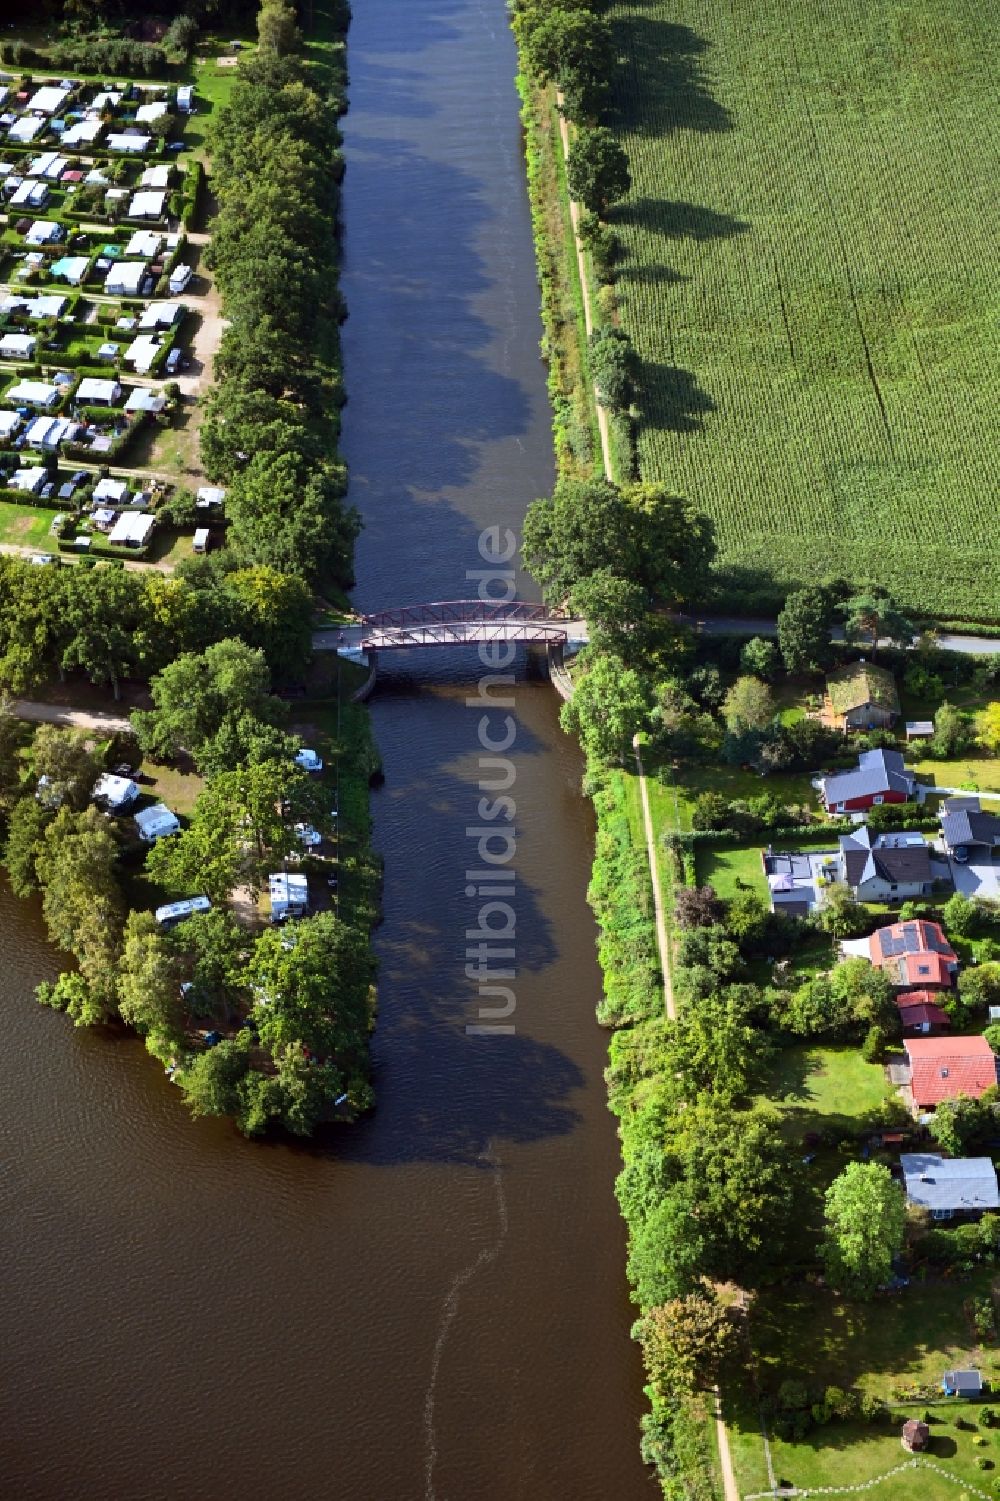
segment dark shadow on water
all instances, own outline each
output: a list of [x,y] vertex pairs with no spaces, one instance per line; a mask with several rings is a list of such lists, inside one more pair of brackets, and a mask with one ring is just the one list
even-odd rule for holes
[[697,379],[692,372],[677,366],[644,361],[641,366],[638,385],[641,396],[642,412],[641,427],[684,433],[694,433],[703,430],[705,416],[717,410],[714,400],[698,384]]
[[632,200],[619,206],[613,215],[613,222],[639,227],[650,233],[670,238],[685,238],[702,241],[731,237],[748,231],[750,226],[745,222],[702,206],[686,202],[644,197]]
[[620,52],[628,59],[616,100],[620,121],[639,135],[662,136],[682,129],[707,133],[733,130],[732,114],[713,97],[710,78],[704,60],[712,45],[689,27],[634,13],[640,7],[633,5],[628,19],[620,22],[615,30]]

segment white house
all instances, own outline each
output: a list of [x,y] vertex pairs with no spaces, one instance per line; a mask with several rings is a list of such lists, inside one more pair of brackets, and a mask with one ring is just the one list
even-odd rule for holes
[[157,255],[162,243],[162,236],[149,230],[137,230],[132,235],[125,248],[126,257],[137,257],[145,259],[151,259]]
[[98,93],[91,102],[90,109],[100,112],[113,111],[121,102],[123,95],[119,92],[106,90]]
[[39,88],[31,98],[26,106],[27,110],[34,113],[51,114],[59,112],[70,93],[70,89],[61,86],[47,85]]
[[30,380],[24,380],[14,383],[4,394],[4,401],[11,404],[24,403],[45,407],[51,407],[59,401],[61,394],[58,387],[42,381]]
[[61,258],[51,266],[51,275],[65,280],[72,285],[78,285],[83,281],[90,263],[88,257],[79,256],[73,257],[67,256]]
[[131,391],[124,408],[126,413],[145,412],[158,413],[164,410],[166,403],[166,398],[145,387],[137,387]]
[[38,417],[27,428],[25,439],[27,446],[39,448],[49,452],[56,452],[62,442],[75,436],[78,430],[78,424],[66,418]]
[[141,334],[132,341],[125,353],[124,358],[125,362],[133,367],[137,373],[148,373],[154,360],[163,346],[156,337],[146,334]]
[[920,832],[896,831],[876,834],[865,824],[849,835],[840,836],[839,877],[861,902],[878,902],[910,899],[930,894],[933,883],[930,847]]
[[142,189],[157,189],[164,190],[168,188],[172,171],[171,164],[152,165],[142,171],[138,186]]
[[226,491],[223,487],[203,486],[196,490],[196,508],[210,510],[216,507],[221,507],[225,499]]
[[128,212],[128,218],[140,218],[159,219],[164,213],[165,192],[161,190],[145,190],[134,193]]
[[10,487],[16,490],[28,493],[37,494],[44,486],[48,478],[47,470],[41,467],[32,467],[30,468],[16,470],[11,478]]
[[176,833],[180,828],[180,822],[176,815],[165,805],[161,803],[134,814],[134,819],[140,838],[146,843],[154,843],[160,838]]
[[208,551],[210,535],[210,530],[206,527],[195,529],[192,541],[192,545],[193,551],[197,554],[204,554]]
[[134,297],[139,296],[140,288],[147,273],[146,263],[142,261],[122,261],[114,264],[105,277],[104,290],[109,295],[127,296]]
[[291,917],[304,915],[308,910],[308,888],[307,879],[304,874],[290,874],[282,872],[269,875],[269,892],[271,904],[271,921],[282,922]]
[[138,326],[140,330],[170,328],[182,318],[185,312],[184,305],[176,302],[167,301],[151,302],[143,311],[140,317]]
[[125,481],[102,478],[93,489],[93,498],[95,502],[107,504],[119,505],[123,503],[127,494],[127,485]]
[[6,411],[0,410],[0,440],[6,441],[13,437],[20,425],[22,420],[17,412]]
[[118,811],[128,806],[140,796],[140,790],[136,782],[128,778],[106,773],[99,777],[93,789],[92,796],[94,801],[104,803],[111,811]]
[[61,138],[63,148],[95,143],[104,128],[104,121],[98,117],[86,119],[75,123],[64,132]]
[[16,312],[24,312],[29,319],[34,320],[60,316],[69,299],[61,295],[44,295],[33,298],[15,295],[0,298],[0,315],[4,316]]
[[176,97],[178,110],[184,113],[190,113],[193,108],[193,85],[179,85],[177,89],[177,93]]
[[33,245],[39,245],[58,242],[62,234],[62,228],[57,222],[46,220],[35,220],[25,236],[26,243]]
[[8,131],[8,140],[22,144],[29,144],[46,127],[48,122],[42,117],[25,114],[19,117],[10,127]]
[[121,514],[108,536],[109,545],[128,547],[138,549],[147,545],[155,523],[155,517],[148,513],[129,513]]
[[87,405],[96,405],[113,406],[120,398],[123,390],[117,381],[97,378],[84,378],[75,392],[74,400]]
[[140,154],[145,152],[151,143],[151,136],[126,133],[109,133],[107,140],[107,147],[113,151]]
[[13,333],[4,335],[0,340],[0,358],[31,359],[37,342],[35,336]]
[[33,160],[27,172],[29,178],[44,177],[51,181],[58,181],[68,164],[67,159],[55,151],[42,154]]
[[136,112],[136,123],[151,123],[165,116],[168,112],[167,104],[162,101],[156,101],[139,106]]
[[15,191],[10,201],[11,208],[22,208],[27,207],[39,209],[44,207],[48,201],[50,194],[49,186],[44,182],[25,179]]

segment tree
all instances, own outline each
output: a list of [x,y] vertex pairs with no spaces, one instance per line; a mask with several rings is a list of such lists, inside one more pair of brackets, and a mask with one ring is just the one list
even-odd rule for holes
[[1000,1005],[1000,963],[992,961],[974,966],[963,967],[959,975],[958,986],[960,997],[967,1009],[974,1011],[984,1011],[990,1006]]
[[825,588],[814,586],[794,592],[789,596],[777,620],[779,649],[787,672],[797,674],[821,671],[828,667],[832,661],[831,635],[836,616],[835,600],[831,592]]
[[611,33],[608,21],[580,5],[558,4],[548,7],[528,7],[515,14],[514,27],[528,70],[542,83],[555,82],[563,95],[563,110],[569,119],[577,121],[593,117],[603,105],[614,61]]
[[[708,591],[711,581],[711,568],[717,552],[713,522],[693,502],[673,494],[664,485],[649,483],[627,485],[622,493],[631,516],[633,534],[640,568],[639,577],[656,599],[671,609],[699,602]],[[618,564],[620,571],[627,572],[622,564]]]
[[587,671],[577,685],[573,697],[562,708],[559,721],[564,729],[579,736],[587,758],[599,764],[621,763],[628,753],[635,735],[643,729],[649,717],[651,706],[647,685],[634,669],[625,667],[616,659],[607,655],[600,655],[587,663]]
[[638,370],[638,360],[631,339],[625,331],[616,327],[600,327],[591,334],[588,341],[590,367],[600,405],[621,413],[629,407]]
[[997,1111],[995,1090],[988,1090],[979,1101],[965,1096],[942,1101],[934,1113],[930,1128],[932,1134],[942,1150],[955,1157],[966,1155],[970,1148],[977,1147],[995,1133]]
[[116,1008],[118,955],[126,910],[116,875],[117,846],[102,816],[93,807],[76,814],[68,806],[61,808],[45,830],[35,867],[43,890],[43,911],[52,941],[75,956],[94,1002],[102,1008],[105,1018],[110,1018]]
[[249,1033],[243,1030],[235,1039],[225,1039],[214,1047],[187,1060],[183,1069],[175,1075],[176,1082],[181,1086],[188,1106],[195,1117],[208,1116],[235,1115],[241,1107],[240,1083],[245,1079],[249,1066],[248,1052],[251,1044]]
[[132,910],[125,925],[124,942],[119,971],[119,1011],[122,1019],[146,1038],[149,1051],[164,1061],[183,1047],[184,1037],[181,998],[181,967],[167,937],[160,929],[151,913]]
[[686,1183],[673,1183],[633,1235],[628,1262],[628,1276],[635,1290],[635,1298],[641,1307],[648,1308],[691,1291],[698,1282],[704,1247],[696,1205],[696,1196]]
[[852,956],[837,964],[831,972],[829,978],[832,996],[846,1025],[860,1034],[873,1027],[889,1028],[898,1018],[893,987],[889,977],[860,956]]
[[262,51],[271,51],[281,56],[298,51],[301,41],[294,8],[280,0],[264,0],[257,21],[259,45]]
[[983,747],[993,755],[1000,754],[1000,701],[995,701],[988,704],[976,717],[976,727],[979,740]]
[[836,938],[850,938],[863,933],[868,925],[868,914],[862,905],[858,903],[848,886],[838,881],[826,888],[819,914],[820,925],[825,932]]
[[62,972],[54,983],[42,982],[36,989],[36,999],[42,1004],[57,1010],[65,1011],[73,1020],[75,1026],[90,1026],[99,1025],[107,1020],[107,1009],[101,998],[93,993],[84,976],[78,972]]
[[3,858],[14,895],[23,898],[38,890],[37,859],[42,848],[45,831],[54,816],[54,811],[45,807],[32,797],[22,799],[14,805],[9,820]]
[[676,889],[674,899],[674,916],[679,928],[688,929],[712,926],[718,923],[722,915],[722,905],[713,887],[707,884],[700,887],[681,886]]
[[284,935],[272,929],[264,932],[257,940],[247,974],[259,998],[255,1012],[261,1043],[276,1059],[283,1049],[307,1047],[314,1057],[335,1059],[347,1074],[364,1066],[369,1026],[369,992],[373,977],[372,959],[366,937],[328,911],[299,922]]
[[965,716],[947,700],[940,704],[934,715],[935,732],[933,739],[934,754],[944,759],[957,757],[965,751],[971,738],[969,726]]
[[622,577],[610,568],[601,568],[579,581],[571,590],[570,603],[573,611],[587,621],[590,642],[599,651],[613,653],[634,666],[642,656],[646,642],[643,627],[648,607],[648,594],[640,584]]
[[580,129],[571,147],[567,159],[567,181],[571,197],[592,212],[604,218],[610,205],[626,195],[631,185],[627,155],[611,130],[602,126]]
[[651,1309],[637,1324],[634,1332],[642,1345],[645,1365],[654,1386],[664,1399],[674,1400],[678,1388],[690,1391],[712,1386],[718,1381],[720,1365],[736,1351],[737,1328],[732,1309],[725,1306],[714,1291],[701,1288]]
[[948,933],[963,937],[969,936],[975,929],[979,916],[975,902],[960,891],[956,891],[946,902],[942,911],[943,922]]
[[771,681],[776,674],[779,666],[779,655],[778,648],[774,641],[761,637],[754,637],[745,644],[740,655],[740,665],[743,671],[765,681]]
[[833,1287],[852,1296],[868,1298],[890,1278],[894,1258],[902,1248],[905,1228],[905,1202],[887,1167],[877,1163],[852,1162],[834,1181],[825,1194],[825,1230],[822,1255],[828,1278]]
[[915,633],[913,623],[884,589],[873,589],[851,596],[842,607],[847,637],[867,645],[874,656],[881,638],[886,638],[893,644],[904,646],[909,644]]
[[141,575],[114,568],[69,570],[72,582],[68,590],[60,623],[62,644],[60,667],[63,672],[80,668],[94,684],[111,683],[115,699],[120,698],[120,680],[134,670],[139,660],[136,633],[143,617],[144,585]]
[[217,906],[206,912],[195,914],[166,935],[167,941],[191,987],[185,999],[185,1008],[192,1014],[230,1020],[246,996],[249,985],[245,974],[246,964],[247,934],[226,909]]
[[22,751],[28,738],[25,724],[14,713],[12,700],[0,694],[0,810],[10,810],[22,792]]
[[748,1021],[746,1006],[731,993],[727,996],[710,995],[681,1010],[670,1037],[671,1071],[683,1082],[689,1097],[708,1092],[723,1100],[730,1101],[750,1093],[770,1052],[770,1046],[767,1037]]
[[758,678],[746,674],[736,679],[723,700],[722,711],[727,727],[733,734],[739,734],[747,730],[760,730],[770,724],[775,714],[774,701],[768,686]]
[[93,747],[87,732],[62,728],[56,725],[42,724],[36,730],[32,741],[30,757],[36,779],[45,779],[39,800],[54,808],[64,804],[76,811],[82,811],[90,802],[95,784],[103,769],[101,757]]
[[594,573],[611,567],[618,576],[628,579],[638,576],[640,559],[630,510],[617,487],[603,480],[585,481],[560,479],[551,497],[535,501],[528,509],[524,522],[522,546],[525,564],[544,589],[545,598],[556,605],[566,599],[577,584]]
[[145,752],[163,759],[174,758],[184,749],[197,758],[211,740],[220,733],[224,724],[248,716],[253,723],[279,724],[287,713],[284,704],[270,694],[270,676],[263,650],[248,647],[238,639],[223,639],[200,653],[182,653],[150,682],[154,710],[133,713],[132,724]]

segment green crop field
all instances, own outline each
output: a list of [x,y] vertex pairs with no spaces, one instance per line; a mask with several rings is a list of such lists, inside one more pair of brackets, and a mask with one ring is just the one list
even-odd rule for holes
[[1000,442],[996,340],[1000,282],[998,197],[1000,124],[993,59],[998,7],[989,0],[757,0],[753,5],[722,5],[716,0],[620,0],[612,9],[622,62],[616,87],[616,124],[630,157],[633,191],[612,215],[624,247],[618,278],[623,320],[642,356],[640,463],[644,478],[662,480],[699,501],[717,522],[723,562],[736,571],[732,599],[752,609],[774,585],[834,575],[885,583],[912,609],[967,619],[1000,620],[1000,575],[994,566]]

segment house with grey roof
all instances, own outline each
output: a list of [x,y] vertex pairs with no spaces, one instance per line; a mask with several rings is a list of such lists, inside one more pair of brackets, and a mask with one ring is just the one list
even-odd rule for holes
[[977,1214],[1000,1207],[1000,1190],[992,1160],[987,1157],[950,1159],[929,1153],[907,1153],[900,1156],[908,1202],[929,1210],[935,1219],[946,1219],[958,1214]]
[[993,813],[983,811],[977,797],[946,798],[940,813],[943,843],[950,854],[957,862],[990,860],[1000,848],[1000,817]]
[[856,770],[830,775],[820,780],[820,790],[828,813],[835,814],[867,811],[873,806],[910,800],[916,795],[916,777],[906,769],[902,755],[897,751],[879,749],[861,752]]
[[858,900],[865,902],[880,902],[910,899],[929,894],[932,888],[931,849],[921,833],[892,831],[877,835],[866,825],[840,838],[838,878],[850,888]]
[[805,916],[822,902],[822,889],[838,879],[837,850],[816,851],[775,850],[769,846],[762,854],[763,868],[768,887],[771,910],[795,917]]

